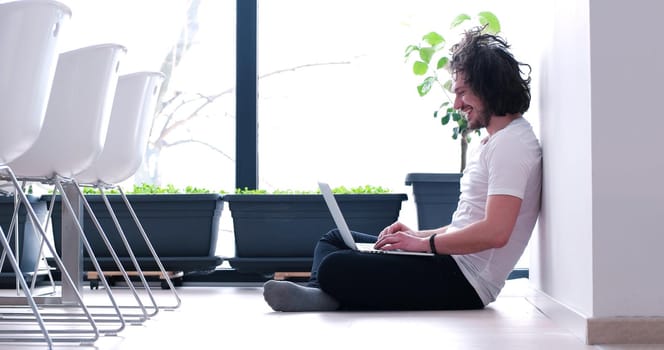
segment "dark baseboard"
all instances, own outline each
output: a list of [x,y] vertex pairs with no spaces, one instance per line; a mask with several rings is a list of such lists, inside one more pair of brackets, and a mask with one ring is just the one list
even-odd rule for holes
[[[273,275],[256,273],[246,273],[230,268],[219,268],[211,272],[199,274],[195,273],[191,274],[185,274],[181,281],[185,284],[189,282],[194,283],[262,283],[273,278]],[[13,288],[15,285],[13,273],[0,275],[0,288]],[[529,277],[529,270],[527,269],[516,269],[512,271],[508,277],[508,280]],[[53,273],[54,280],[60,281],[60,276],[59,271],[55,270]],[[293,281],[302,281],[305,279],[299,278],[292,278]],[[42,278],[36,282],[41,281]]]

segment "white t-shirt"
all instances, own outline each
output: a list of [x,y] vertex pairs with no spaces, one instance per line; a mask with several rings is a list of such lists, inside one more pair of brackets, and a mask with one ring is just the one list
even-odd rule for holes
[[511,195],[523,199],[514,229],[507,244],[503,248],[491,249],[471,254],[453,256],[464,275],[475,289],[485,305],[495,300],[504,285],[507,278],[522,254],[529,240],[538,216],[540,208],[542,170],[541,161],[542,157],[540,144],[532,130],[531,125],[523,118],[518,118],[482,142],[471,156],[460,182],[461,193],[458,205],[447,232],[455,231],[484,218],[487,199],[491,195]]

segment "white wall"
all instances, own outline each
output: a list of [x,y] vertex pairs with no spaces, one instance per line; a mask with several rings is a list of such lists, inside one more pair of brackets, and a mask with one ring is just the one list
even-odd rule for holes
[[664,140],[657,135],[664,127],[664,111],[660,108],[664,97],[664,70],[661,64],[664,60],[664,49],[661,36],[661,14],[664,9],[664,3],[646,0],[615,1],[591,1],[590,9],[591,39],[593,187],[594,297],[594,313],[595,317],[616,316],[664,316],[664,264],[660,259],[664,245],[662,222],[664,218],[664,185],[662,181],[664,170]]
[[554,29],[542,59],[541,100],[541,134],[544,152],[544,191],[542,216],[533,250],[532,279],[537,288],[585,317],[648,316],[664,316],[664,274],[660,258],[664,244],[661,221],[664,216],[664,186],[661,180],[664,169],[664,141],[657,134],[664,126],[660,105],[663,95],[664,70],[660,64],[664,59],[664,53],[657,27],[664,4],[647,0],[582,0],[551,0]]
[[531,265],[532,279],[541,290],[577,311],[587,315],[592,314],[592,201],[591,112],[590,60],[588,16],[588,1],[566,0],[547,3],[552,8],[543,10],[541,14],[554,13],[554,21],[548,26],[553,31],[541,39],[549,42],[545,47],[540,65],[542,70],[540,81],[534,83],[539,85],[540,95],[540,132],[544,158],[543,205],[539,225],[540,230],[534,236]]

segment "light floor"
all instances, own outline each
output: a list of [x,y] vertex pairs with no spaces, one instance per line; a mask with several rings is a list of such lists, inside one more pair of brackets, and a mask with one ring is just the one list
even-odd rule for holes
[[[103,336],[92,345],[65,343],[56,344],[55,349],[71,348],[108,350],[157,349],[284,349],[493,349],[579,350],[583,349],[620,350],[664,349],[664,345],[586,346],[581,340],[551,321],[526,300],[526,296],[533,294],[526,279],[509,281],[498,300],[483,311],[370,312],[284,313],[274,312],[263,302],[261,285],[196,285],[177,288],[183,304],[174,311],[162,311],[142,324],[128,326],[116,336]],[[45,349],[45,344],[0,343],[0,349]],[[173,305],[172,293],[155,287],[154,292],[160,305]],[[85,301],[105,296],[103,288],[91,291],[86,286],[84,294]],[[119,299],[126,298],[130,290],[121,287],[111,289]],[[0,322],[0,330],[8,330],[18,326]]]

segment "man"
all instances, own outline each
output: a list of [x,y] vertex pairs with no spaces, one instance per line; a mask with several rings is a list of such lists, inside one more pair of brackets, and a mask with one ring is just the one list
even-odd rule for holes
[[[360,253],[347,248],[336,229],[324,235],[315,248],[310,282],[305,286],[286,281],[267,281],[264,286],[264,298],[275,311],[390,310],[432,310],[479,309],[494,301],[527,244],[539,213],[541,185],[541,147],[529,123],[522,117],[530,105],[530,66],[517,61],[510,52],[508,43],[500,37],[482,33],[480,27],[465,33],[461,42],[453,46],[450,68],[454,82],[453,89],[455,95],[454,108],[463,111],[471,129],[485,128],[489,136],[483,139],[467,165],[461,180],[461,195],[451,223],[447,226],[431,230],[415,231],[398,221],[387,227],[377,236],[353,232],[356,242],[375,242],[376,249],[433,252],[434,257]],[[528,67],[525,74],[520,67]]]

